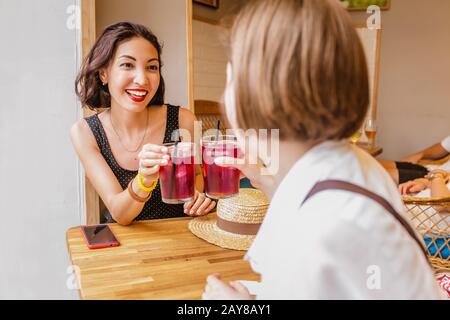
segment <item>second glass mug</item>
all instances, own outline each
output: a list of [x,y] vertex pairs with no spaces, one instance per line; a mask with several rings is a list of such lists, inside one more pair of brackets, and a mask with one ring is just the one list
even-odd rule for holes
[[159,174],[162,202],[170,204],[180,204],[194,200],[195,190],[195,173],[194,150],[194,144],[190,142],[179,142],[175,147],[175,143],[164,144],[168,149],[168,153],[170,157],[167,165],[160,167]]
[[228,135],[219,135],[218,137],[211,135],[202,138],[202,162],[204,181],[204,188],[207,196],[214,199],[219,199],[231,197],[237,195],[239,192],[240,178],[240,172],[238,169],[230,167],[221,167],[215,164],[214,160],[219,157],[224,157],[239,158],[240,154],[236,137]]

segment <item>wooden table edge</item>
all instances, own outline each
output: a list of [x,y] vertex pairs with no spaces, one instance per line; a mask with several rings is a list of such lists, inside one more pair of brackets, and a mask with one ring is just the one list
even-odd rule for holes
[[[70,250],[69,243],[69,232],[73,230],[74,231],[76,230],[74,229],[79,229],[81,233],[81,225],[78,226],[69,228],[66,232],[66,244],[67,252],[69,257],[70,263],[72,267],[75,266],[72,258],[72,254]],[[82,295],[78,276],[75,271],[75,275],[77,282],[77,289],[79,300],[85,300]]]

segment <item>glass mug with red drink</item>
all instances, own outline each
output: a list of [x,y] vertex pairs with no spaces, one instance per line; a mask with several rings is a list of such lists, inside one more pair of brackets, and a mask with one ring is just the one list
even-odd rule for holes
[[190,142],[180,142],[176,144],[174,143],[164,144],[168,149],[168,154],[170,158],[167,165],[160,167],[159,174],[160,185],[162,201],[169,204],[179,204],[192,201],[194,199],[195,191],[195,174],[194,151],[194,144]]
[[219,157],[223,157],[240,158],[240,152],[237,143],[236,137],[227,135],[217,135],[219,136],[210,135],[202,138],[202,162],[204,181],[204,188],[207,196],[214,199],[219,199],[231,197],[239,194],[240,172],[238,169],[230,167],[222,167],[215,164],[214,160]]

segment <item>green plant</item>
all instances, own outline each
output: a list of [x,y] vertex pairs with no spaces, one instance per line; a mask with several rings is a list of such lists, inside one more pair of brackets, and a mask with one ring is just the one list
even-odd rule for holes
[[354,9],[364,9],[370,6],[371,5],[377,5],[382,8],[387,6],[388,4],[388,0],[340,0],[343,5],[347,8]]

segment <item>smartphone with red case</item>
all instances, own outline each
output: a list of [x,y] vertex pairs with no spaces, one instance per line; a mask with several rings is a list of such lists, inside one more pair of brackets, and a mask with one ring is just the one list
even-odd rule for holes
[[84,238],[86,244],[89,249],[97,249],[102,248],[119,246],[120,244],[116,237],[108,225],[95,225],[91,226],[81,226],[80,228]]

